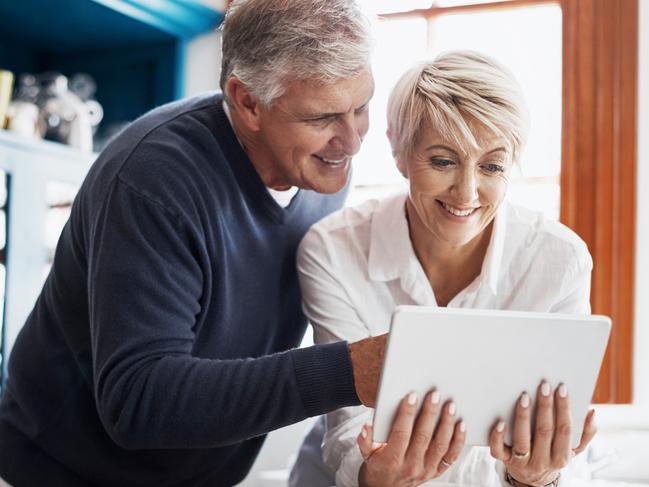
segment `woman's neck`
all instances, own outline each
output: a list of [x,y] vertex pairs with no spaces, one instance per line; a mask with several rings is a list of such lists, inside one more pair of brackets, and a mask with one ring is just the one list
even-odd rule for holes
[[470,284],[480,273],[489,243],[492,230],[493,222],[488,225],[485,230],[469,242],[460,246],[454,246],[438,238],[425,226],[408,200],[406,204],[406,213],[408,222],[410,238],[416,255],[426,275],[433,290],[439,306],[446,306],[456,295]]

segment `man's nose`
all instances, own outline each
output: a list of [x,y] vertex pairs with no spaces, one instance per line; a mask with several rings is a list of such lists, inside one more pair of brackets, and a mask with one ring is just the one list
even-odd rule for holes
[[349,156],[353,156],[360,150],[362,139],[361,137],[363,133],[358,121],[355,120],[351,121],[341,121],[338,125],[336,134],[332,140],[331,143],[333,147]]

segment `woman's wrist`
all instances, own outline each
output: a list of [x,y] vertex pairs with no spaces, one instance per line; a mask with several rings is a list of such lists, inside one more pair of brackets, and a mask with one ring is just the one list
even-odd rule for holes
[[547,484],[540,486],[536,486],[524,483],[521,482],[512,477],[508,470],[505,473],[505,479],[508,484],[514,487],[557,487],[559,483],[560,474],[558,474],[556,478],[551,482]]

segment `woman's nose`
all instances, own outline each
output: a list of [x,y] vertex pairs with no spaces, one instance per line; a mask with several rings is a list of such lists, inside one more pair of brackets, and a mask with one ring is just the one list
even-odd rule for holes
[[470,204],[478,199],[478,180],[475,172],[471,169],[466,169],[458,172],[458,176],[455,185],[455,191],[459,203]]

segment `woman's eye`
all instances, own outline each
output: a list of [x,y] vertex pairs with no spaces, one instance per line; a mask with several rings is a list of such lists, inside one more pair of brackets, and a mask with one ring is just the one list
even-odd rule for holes
[[494,163],[490,163],[488,164],[484,164],[483,167],[487,172],[492,173],[502,173],[505,171],[505,167],[501,164]]
[[441,158],[431,158],[431,163],[433,166],[442,168],[450,166],[454,164],[453,161],[447,159]]

